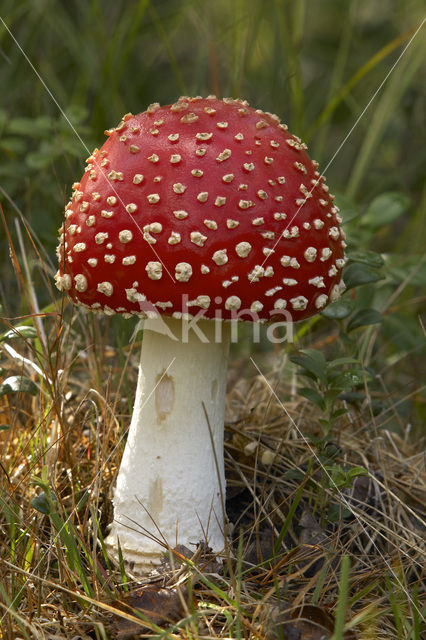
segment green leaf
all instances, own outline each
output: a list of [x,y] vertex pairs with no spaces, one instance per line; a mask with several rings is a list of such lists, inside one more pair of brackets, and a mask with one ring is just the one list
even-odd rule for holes
[[0,342],[7,340],[9,341],[14,339],[21,338],[31,339],[37,337],[37,333],[36,329],[32,326],[27,326],[18,326],[13,329],[9,330],[3,334],[0,338]]
[[42,492],[31,500],[31,506],[35,509],[41,513],[46,515],[51,512],[51,504],[45,492]]
[[345,408],[340,408],[332,413],[330,417],[331,417],[332,420],[335,420],[343,415],[344,415],[347,413],[347,409]]
[[341,366],[347,364],[359,364],[359,362],[357,359],[348,357],[343,357],[332,360],[328,364],[328,368],[333,368]]
[[[318,421],[322,427],[323,429],[324,434],[327,435],[329,431],[330,431],[332,426],[330,422],[327,419],[319,418]],[[321,442],[324,439],[320,439]]]
[[344,507],[340,504],[331,504],[328,508],[327,513],[327,517],[330,522],[341,522],[341,521],[352,517],[352,513],[349,509]]
[[325,377],[326,361],[324,355],[319,351],[311,349],[305,349],[307,350],[300,351],[298,355],[294,355],[290,356],[291,362],[297,364],[308,372],[312,374],[321,381],[325,381]]
[[4,424],[0,424],[0,431],[5,431],[10,429],[10,425]]
[[321,315],[327,318],[332,319],[340,320],[345,318],[351,314],[355,306],[355,302],[349,298],[338,301],[328,305],[326,308],[321,311]]
[[376,282],[385,278],[384,276],[365,264],[359,263],[350,263],[345,269],[343,278],[347,289],[350,289],[359,286]]
[[382,316],[380,312],[374,309],[370,308],[361,309],[355,313],[349,321],[347,327],[347,331],[351,331],[357,328],[374,324],[380,323],[382,320]]
[[[39,487],[46,493],[48,493],[50,489],[49,490],[49,486],[48,481],[44,479],[44,477],[41,478],[37,476],[33,476],[31,480],[31,484],[32,484]],[[44,467],[42,471],[43,474],[43,471],[47,470],[47,467]]]
[[0,386],[0,396],[7,395],[13,393],[28,393],[34,396],[37,392],[37,387],[30,379],[20,375],[8,377]]
[[373,268],[379,268],[383,266],[385,262],[383,258],[380,254],[373,251],[367,250],[359,251],[352,251],[348,256],[348,262],[356,262],[364,264]]
[[10,121],[9,130],[10,132],[16,134],[36,138],[42,138],[52,131],[52,124],[50,119],[46,116],[41,116],[37,118],[23,117],[14,118]]
[[399,254],[389,254],[386,259],[386,271],[388,280],[394,284],[399,284],[405,281],[410,284],[423,287],[426,286],[426,263],[425,254],[412,254],[408,256],[403,256]]
[[363,475],[368,475],[368,470],[361,466],[357,466],[352,468],[347,471],[347,476],[350,478],[354,478]]
[[76,104],[72,104],[66,111],[66,118],[61,116],[60,120],[63,125],[65,130],[69,130],[69,124],[67,120],[71,121],[74,126],[76,126],[85,120],[88,116],[88,110],[83,106]]
[[338,382],[341,389],[350,389],[355,386],[363,384],[367,378],[365,377],[367,376],[366,372],[360,371],[345,371],[339,378]]
[[295,480],[299,483],[300,483],[304,480],[305,476],[303,472],[296,469],[292,469],[285,471],[282,476],[283,478],[291,480]]
[[336,384],[335,388],[331,389],[328,389],[324,394],[324,398],[328,401],[333,401],[339,396],[341,388],[340,386]]
[[324,399],[322,395],[316,390],[308,387],[303,388],[299,389],[299,395],[304,397],[317,406],[323,410],[324,410],[325,406]]
[[373,230],[377,230],[392,223],[406,212],[410,204],[410,199],[404,194],[397,192],[389,192],[379,195],[374,199],[361,219],[361,224],[368,227]]

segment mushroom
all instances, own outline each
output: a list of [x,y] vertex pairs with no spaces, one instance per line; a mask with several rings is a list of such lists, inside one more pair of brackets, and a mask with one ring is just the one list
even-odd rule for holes
[[55,282],[74,302],[96,311],[145,318],[135,405],[114,495],[114,521],[106,543],[114,555],[119,541],[124,558],[140,574],[159,563],[163,552],[158,537],[172,547],[179,543],[188,547],[204,539],[215,552],[223,550],[225,539],[223,433],[227,367],[231,320],[262,322],[285,318],[297,321],[311,316],[339,297],[345,245],[337,208],[322,176],[306,152],[306,147],[275,115],[250,108],[244,100],[182,97],[173,105],[152,104],[140,115],[126,114],[117,127],[107,131],[108,140],[88,158],[86,171],[67,205],[58,248],[59,268]]

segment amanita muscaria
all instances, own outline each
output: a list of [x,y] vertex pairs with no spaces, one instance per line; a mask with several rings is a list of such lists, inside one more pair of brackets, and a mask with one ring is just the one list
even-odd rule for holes
[[316,163],[305,152],[306,147],[275,115],[250,108],[244,100],[182,97],[174,104],[162,107],[155,103],[139,115],[126,114],[117,127],[106,132],[109,139],[87,159],[88,167],[65,209],[65,221],[60,230],[59,267],[55,283],[76,303],[107,314],[149,317],[145,324],[134,410],[114,496],[114,521],[107,542],[113,550],[119,538],[125,559],[139,572],[159,562],[163,548],[137,530],[136,523],[159,538],[158,530],[172,548],[178,543],[188,547],[205,539],[215,552],[224,548],[224,495],[223,428],[229,336],[229,320],[271,321],[285,313],[295,321],[314,315],[339,296],[345,244],[337,208]]

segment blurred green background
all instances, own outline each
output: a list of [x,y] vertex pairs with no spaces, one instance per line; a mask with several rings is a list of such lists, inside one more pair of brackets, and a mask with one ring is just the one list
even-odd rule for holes
[[[17,280],[9,256],[9,233],[18,255],[25,252],[41,308],[58,293],[51,287],[55,264],[56,235],[73,182],[81,177],[87,153],[104,142],[103,130],[115,125],[126,112],[140,113],[150,102],[171,103],[181,94],[244,97],[254,106],[277,113],[292,131],[308,143],[311,156],[319,161],[343,214],[350,251],[374,249],[384,255],[383,281],[357,290],[357,305],[385,312],[380,344],[387,364],[413,354],[414,363],[425,338],[419,317],[425,300],[421,288],[426,284],[424,253],[426,220],[425,69],[425,26],[419,30],[425,9],[420,0],[91,0],[3,0],[1,5],[0,44],[0,200],[5,218],[0,226],[0,302],[5,318],[28,312],[25,296],[17,295]],[[410,381],[419,376],[419,370],[410,370]]]
[[[73,181],[80,177],[88,149],[102,145],[104,129],[116,124],[124,113],[142,111],[150,102],[171,103],[181,94],[244,97],[253,105],[277,113],[293,132],[308,142],[312,156],[326,166],[422,20],[422,3],[414,0],[320,0],[149,0],[131,1],[107,0],[3,0],[0,14],[16,41],[0,23],[0,168],[1,200],[10,227],[19,208],[52,259],[56,230]],[[379,193],[396,190],[410,198],[410,213],[387,231],[387,239],[377,232],[384,249],[409,237],[410,251],[420,251],[421,237],[412,231],[425,224],[417,210],[424,196],[425,146],[420,137],[425,113],[424,41],[424,29],[416,37],[326,172],[331,189],[350,198],[357,207],[364,207]],[[7,264],[2,263],[2,287],[8,289]],[[6,256],[5,233],[1,230],[1,253]],[[67,114],[75,132],[61,113],[59,107]]]

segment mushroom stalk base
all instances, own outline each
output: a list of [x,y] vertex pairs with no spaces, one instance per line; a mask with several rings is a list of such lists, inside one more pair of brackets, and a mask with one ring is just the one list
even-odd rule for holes
[[119,540],[125,561],[134,573],[144,574],[160,563],[168,547],[173,548],[180,543],[194,551],[197,543],[204,540],[216,553],[224,549],[224,509],[225,487],[223,441],[227,370],[230,336],[230,328],[227,323],[211,320],[201,320],[195,324],[169,318],[145,321],[135,403],[127,440],[114,494],[114,521],[105,543],[112,556],[116,558]]

